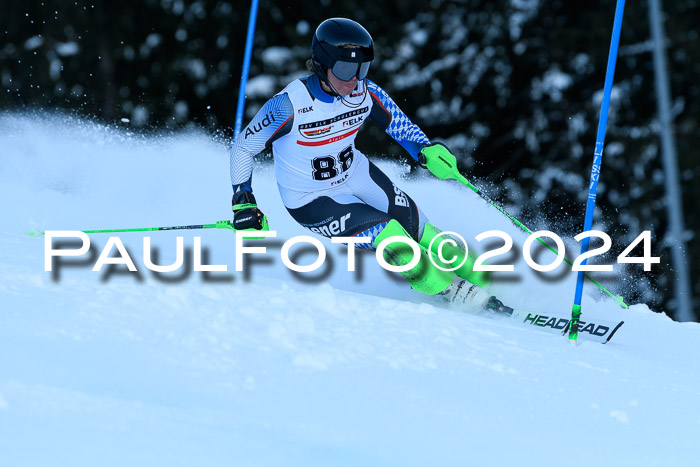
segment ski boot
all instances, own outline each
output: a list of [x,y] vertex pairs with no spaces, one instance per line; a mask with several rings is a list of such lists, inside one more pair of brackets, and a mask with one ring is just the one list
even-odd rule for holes
[[490,296],[488,301],[484,308],[488,311],[493,312],[497,314],[502,314],[508,316],[512,316],[513,312],[513,308],[507,306],[502,303],[499,299],[494,296]]
[[489,313],[500,314],[511,316],[513,312],[513,308],[507,306],[494,296],[490,296],[485,290],[478,286],[467,281],[457,277],[448,288],[439,294],[446,300],[451,302],[468,304],[476,306]]

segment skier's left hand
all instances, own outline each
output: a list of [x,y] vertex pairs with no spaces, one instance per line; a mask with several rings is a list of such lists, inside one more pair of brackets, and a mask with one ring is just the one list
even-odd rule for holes
[[434,143],[427,146],[423,147],[418,155],[418,160],[421,167],[426,168],[437,177],[441,179],[454,178],[456,172],[458,174],[456,158],[451,152],[447,146],[440,142]]

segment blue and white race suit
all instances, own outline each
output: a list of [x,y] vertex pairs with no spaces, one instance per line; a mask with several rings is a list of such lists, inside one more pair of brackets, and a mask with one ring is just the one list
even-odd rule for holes
[[276,178],[283,203],[297,222],[315,232],[328,237],[362,235],[374,238],[390,219],[396,219],[414,239],[418,240],[423,225],[427,220],[414,201],[394,184],[356,148],[354,143],[356,135],[366,120],[370,119],[381,127],[416,159],[422,147],[431,143],[417,125],[413,124],[383,89],[368,79],[359,82],[350,96],[332,96],[323,91],[316,74],[292,82],[263,106],[244,130],[236,138],[231,151],[231,181],[235,192],[241,189],[251,190],[251,179],[254,156],[270,146],[274,157]]

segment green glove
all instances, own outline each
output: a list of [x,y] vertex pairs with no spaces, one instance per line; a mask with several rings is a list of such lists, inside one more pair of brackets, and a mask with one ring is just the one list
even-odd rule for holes
[[468,183],[464,177],[459,173],[455,156],[450,151],[443,143],[434,143],[422,148],[418,156],[419,163],[423,168],[427,168],[433,175],[440,179],[454,179],[466,184]]

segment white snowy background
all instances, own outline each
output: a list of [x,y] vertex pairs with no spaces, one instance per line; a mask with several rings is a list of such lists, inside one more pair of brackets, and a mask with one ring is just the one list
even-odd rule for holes
[[[584,291],[583,316],[626,321],[611,343],[603,345],[582,339],[575,348],[562,337],[448,308],[408,289],[406,284],[380,269],[371,255],[359,255],[360,271],[347,273],[345,248],[323,240],[333,265],[298,277],[280,263],[281,242],[308,232],[295,224],[280,202],[269,164],[256,166],[253,183],[258,201],[279,238],[265,243],[269,252],[247,265],[248,275],[235,271],[234,233],[222,229],[119,234],[140,272],[129,274],[124,266],[90,271],[110,235],[92,234],[93,257],[65,258],[54,273],[44,271],[44,240],[24,235],[33,230],[81,230],[211,223],[231,216],[227,145],[200,132],[145,136],[61,115],[0,113],[0,466],[448,465],[617,466],[696,465],[700,415],[700,368],[696,346],[700,336],[700,323],[677,323],[639,303],[625,311],[588,284]],[[518,308],[567,316],[573,301],[575,276],[562,269],[538,276],[521,260],[524,237],[505,217],[459,184],[423,177],[404,179],[405,167],[381,162],[380,167],[419,203],[436,225],[471,238],[487,230],[503,230],[513,237],[516,248],[502,259],[515,264],[515,272],[496,277],[490,291]],[[188,267],[171,274],[155,274],[144,267],[142,238],[149,236],[159,264],[173,263],[177,236],[184,237]],[[229,272],[191,272],[193,238],[200,236],[207,264],[227,265]],[[296,261],[309,265],[316,255],[302,251]],[[544,251],[537,258],[548,264],[552,255]]]

